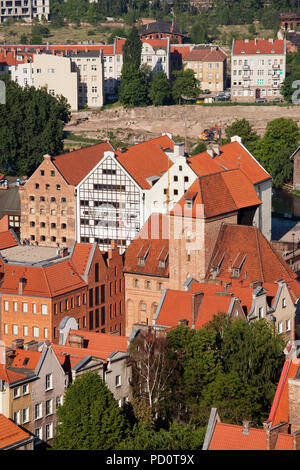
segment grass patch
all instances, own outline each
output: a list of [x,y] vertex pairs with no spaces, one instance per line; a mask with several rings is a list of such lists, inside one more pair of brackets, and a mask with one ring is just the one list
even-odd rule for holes
[[101,139],[84,137],[84,136],[74,134],[68,131],[65,131],[64,134],[64,139],[68,141],[82,142],[87,143],[91,143],[95,144],[104,142]]

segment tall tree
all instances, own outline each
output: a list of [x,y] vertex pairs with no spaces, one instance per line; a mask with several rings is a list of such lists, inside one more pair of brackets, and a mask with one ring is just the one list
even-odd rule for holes
[[166,75],[163,71],[157,71],[154,76],[150,86],[149,96],[152,102],[155,106],[159,106],[169,104],[172,96],[170,83]]
[[253,130],[253,126],[244,118],[234,121],[231,125],[227,126],[225,130],[226,138],[225,143],[229,143],[232,137],[237,135],[241,137],[243,143],[250,151],[254,148],[256,143],[258,142],[259,138],[258,134]]
[[125,438],[128,430],[128,427],[123,410],[119,407],[111,392],[103,382],[98,374],[94,372],[87,372],[75,380],[66,391],[64,404],[58,408],[57,412],[60,424],[56,427],[56,434],[54,438],[53,445],[53,450],[104,450],[117,449],[121,440]]
[[137,69],[139,69],[141,62],[141,58],[142,42],[139,36],[137,28],[134,25],[129,32],[123,48],[123,64],[131,64]]
[[194,71],[191,68],[186,70],[179,70],[173,72],[174,81],[172,87],[172,95],[176,103],[180,102],[182,96],[190,98],[195,98],[199,95],[200,91],[199,82],[195,77]]
[[70,107],[67,103],[64,97],[54,97],[49,94],[46,89],[36,89],[33,87],[21,87],[7,76],[2,78],[6,85],[6,104],[0,105],[0,168],[4,171],[9,171],[14,174],[30,176],[41,162],[44,154],[57,155],[63,152],[63,132],[64,124],[70,120]]

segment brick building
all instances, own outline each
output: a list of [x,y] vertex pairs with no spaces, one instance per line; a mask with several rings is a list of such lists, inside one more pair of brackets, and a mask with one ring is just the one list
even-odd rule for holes
[[168,38],[174,42],[181,44],[186,36],[186,33],[181,32],[178,27],[174,22],[168,22],[161,20],[159,20],[154,22],[145,24],[140,28],[139,33],[142,40],[157,39]]
[[72,316],[82,329],[124,332],[124,310],[123,261],[116,248],[108,253],[101,253],[96,245],[83,245],[75,243],[70,251],[66,249],[57,251],[55,248],[23,245],[1,251],[2,281],[0,290],[1,298],[1,338],[7,346],[16,338],[23,338],[27,340],[48,340],[58,342],[58,329],[64,316]]

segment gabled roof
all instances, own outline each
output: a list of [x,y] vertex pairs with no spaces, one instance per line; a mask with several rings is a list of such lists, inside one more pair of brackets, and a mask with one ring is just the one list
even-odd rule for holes
[[15,349],[14,351],[14,355],[13,360],[10,366],[11,368],[22,369],[22,368],[27,369],[35,370],[36,367],[40,359],[42,353],[38,351],[25,350],[21,349]]
[[19,427],[19,426],[2,414],[0,414],[0,450],[13,445],[20,443],[25,440],[29,439],[31,436],[30,434]]
[[236,277],[240,280],[247,280],[248,283],[254,281],[259,280],[263,282],[274,282],[281,279],[290,282],[296,280],[296,275],[284,260],[277,252],[256,227],[222,223],[208,268],[205,278],[209,279],[213,276],[214,266],[213,260],[218,252],[225,254],[216,274],[214,278],[230,281],[233,276],[233,262],[240,253],[244,253],[246,257],[240,269],[239,275]]
[[165,150],[174,148],[174,142],[166,135],[127,147],[123,151],[119,149],[115,152],[116,158],[143,190],[151,188],[151,184],[147,180],[147,178],[156,175],[160,177],[174,164],[167,156],[164,151]]
[[92,145],[88,147],[79,149],[68,153],[53,157],[52,158],[53,163],[67,182],[69,184],[75,186],[81,182],[103,157],[105,151],[113,151],[111,144],[106,142],[98,144]]
[[221,171],[235,169],[240,169],[253,184],[261,182],[271,178],[271,177],[247,150],[243,145],[236,141],[219,146],[220,154],[218,155],[214,153],[213,158],[206,152],[201,153],[194,156],[190,156],[187,161],[194,172],[199,176],[215,173]]
[[159,20],[151,23],[148,23],[142,26],[139,31],[140,35],[142,35],[154,33],[173,33],[175,34],[184,36],[185,34],[180,32],[178,27],[175,23],[173,26],[172,22],[167,22],[163,20]]
[[215,62],[219,62],[224,61],[227,57],[225,53],[218,47],[205,46],[195,46],[190,52],[185,55],[184,60],[187,61],[196,61]]
[[273,401],[269,416],[266,422],[273,426],[280,423],[285,421],[289,422],[289,402],[288,383],[288,379],[292,378],[294,379],[300,366],[300,360],[295,358],[291,360],[289,358],[285,361],[275,395]]
[[265,54],[272,54],[272,51],[274,51],[273,54],[284,54],[285,48],[285,40],[281,40],[277,39],[271,41],[263,39],[254,39],[252,40],[235,40],[233,47],[233,54],[241,55],[254,54],[260,55]]
[[87,265],[92,251],[93,245],[88,243],[76,243],[73,253],[72,257],[72,261],[73,261],[78,271],[81,276],[84,276]]
[[0,379],[4,381],[5,383],[10,384],[20,380],[26,379],[27,377],[28,376],[24,373],[16,372],[7,368],[4,364],[0,364]]
[[[240,169],[230,170],[198,177],[170,213],[172,214],[181,213],[186,216],[202,218],[208,218],[223,214],[237,211],[244,208],[260,205],[261,203],[251,182]],[[193,195],[193,204],[189,210],[186,205],[186,199],[190,199]]]
[[128,336],[123,336],[111,334],[88,332],[84,330],[70,330],[68,335],[73,334],[83,336],[84,340],[84,350],[89,350],[89,349],[100,352],[103,359],[105,359],[113,353],[113,352],[118,351],[125,353],[127,352]]
[[[163,214],[153,213],[148,219],[136,237],[131,243],[124,254],[124,271],[143,274],[148,274],[166,277],[169,273],[168,252],[169,254],[169,225],[168,216]],[[144,264],[139,263],[139,254],[147,251],[147,255],[144,260]]]

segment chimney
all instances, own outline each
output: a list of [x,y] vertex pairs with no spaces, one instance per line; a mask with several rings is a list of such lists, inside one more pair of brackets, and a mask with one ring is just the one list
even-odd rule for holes
[[48,154],[44,154],[46,155],[43,155],[44,160],[48,160],[48,158],[51,162],[52,157]]
[[24,277],[20,277],[22,278],[19,278],[19,295],[23,295],[24,288],[26,283],[26,279]]
[[219,156],[220,154],[220,146],[218,145],[214,145],[212,149],[214,153],[214,154]]
[[284,433],[288,433],[288,430],[289,426],[288,422],[282,422],[278,424],[272,427],[271,427],[264,423],[264,428],[266,432],[266,450],[275,450],[276,444],[277,443],[278,435],[280,432]]
[[71,347],[79,348],[83,348],[84,346],[84,337],[77,334],[69,334],[68,339],[68,345]]
[[192,328],[194,327],[198,317],[200,308],[203,298],[204,295],[203,292],[199,292],[197,293],[193,293],[192,296]]
[[208,149],[207,152],[209,156],[213,159],[215,155],[213,150],[212,149]]
[[242,432],[244,435],[248,435],[250,431],[250,426],[251,422],[249,421],[243,421],[243,428]]
[[184,157],[185,152],[184,143],[185,142],[175,142],[174,145],[174,149],[173,154],[174,152],[174,157]]
[[62,258],[66,257],[67,255],[68,257],[68,248],[66,247],[61,247],[63,248],[59,248],[59,256]]
[[242,142],[242,140],[240,136],[232,136],[231,138],[231,142],[237,142],[241,144]]
[[15,349],[24,349],[24,339],[14,339],[12,342],[12,348]]
[[37,351],[38,351],[38,342],[34,340],[32,340],[26,343],[24,343],[24,350]]
[[10,347],[6,349],[5,354],[5,363],[6,367],[10,367],[12,364],[13,360],[15,356],[15,352],[12,347]]
[[292,434],[293,438],[293,450],[300,450],[300,428],[298,431],[294,431]]

